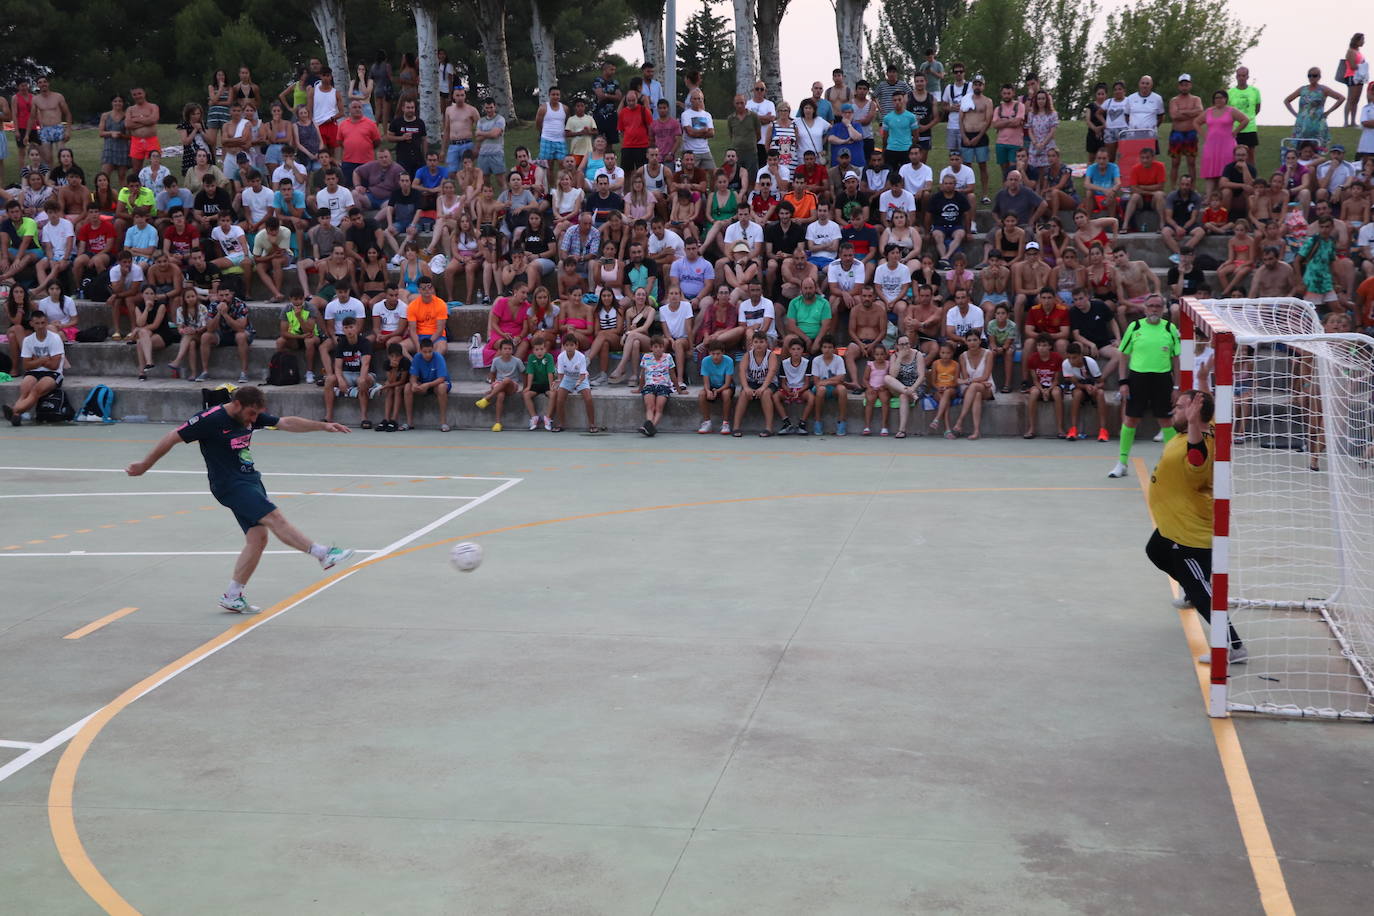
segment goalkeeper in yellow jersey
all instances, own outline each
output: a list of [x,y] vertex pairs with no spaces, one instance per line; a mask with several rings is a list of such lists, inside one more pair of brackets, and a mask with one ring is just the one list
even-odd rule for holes
[[[1214,410],[1214,399],[1206,392],[1191,390],[1180,393],[1172,413],[1173,431],[1187,435],[1176,435],[1168,440],[1151,476],[1149,506],[1157,526],[1146,547],[1147,557],[1161,570],[1180,583],[1188,603],[1210,622],[1211,600],[1211,555],[1213,524],[1213,477],[1214,445],[1211,426]],[[1244,664],[1247,659],[1247,652],[1235,629],[1230,626],[1230,664]],[[1197,661],[1207,664],[1210,655],[1204,653]]]

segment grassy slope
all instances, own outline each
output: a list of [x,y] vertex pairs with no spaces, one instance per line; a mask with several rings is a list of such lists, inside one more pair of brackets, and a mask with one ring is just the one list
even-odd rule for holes
[[[1067,163],[1085,162],[1084,138],[1086,130],[1084,122],[1068,121],[1059,126],[1057,138]],[[78,162],[89,171],[98,166],[101,140],[93,129],[74,132],[71,144]],[[1291,134],[1287,127],[1260,126],[1260,170],[1277,167],[1279,144],[1282,138]],[[537,151],[538,142],[531,122],[525,122],[509,131],[507,141],[508,159],[516,146],[523,145]],[[936,127],[935,144],[929,162],[937,171],[946,164],[943,127]],[[1358,142],[1359,130],[1354,128],[1340,128],[1331,130],[1332,138],[1353,151]],[[726,143],[722,138],[726,133],[724,121],[717,121],[717,140],[712,144],[716,159],[720,162]],[[159,130],[165,146],[178,143],[177,133],[171,125],[163,125]],[[990,163],[990,181],[994,191],[1000,184],[1000,171]],[[12,152],[7,175],[10,181],[16,180],[18,163]],[[1167,144],[1167,129],[1162,136],[1161,147]]]

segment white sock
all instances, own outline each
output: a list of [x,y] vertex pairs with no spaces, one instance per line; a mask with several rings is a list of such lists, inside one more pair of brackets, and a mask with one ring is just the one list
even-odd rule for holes
[[317,543],[312,543],[308,551],[314,558],[322,560],[328,555],[329,548],[324,545]]
[[245,586],[237,581],[232,580],[225,592],[225,596],[232,599],[241,597]]

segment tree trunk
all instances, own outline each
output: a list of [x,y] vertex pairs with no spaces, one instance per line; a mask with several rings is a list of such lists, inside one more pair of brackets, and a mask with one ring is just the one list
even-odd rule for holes
[[312,22],[319,33],[325,52],[327,63],[333,73],[335,84],[346,88],[350,78],[347,53],[345,23],[344,0],[311,0],[309,11]]
[[555,37],[551,24],[551,17],[547,22],[540,8],[541,0],[530,0],[532,19],[531,38],[540,103],[547,103],[549,90],[556,83],[556,64]]
[[779,28],[789,0],[756,0],[757,6],[756,29],[759,66],[759,77],[768,87],[767,96],[776,102],[782,98],[782,89]]
[[755,59],[754,24],[755,0],[733,0],[736,80],[736,92],[744,95],[748,98],[755,76]]
[[432,136],[441,136],[440,108],[441,104],[438,83],[438,61],[437,8],[428,0],[412,0],[411,6],[416,25],[417,51],[420,82],[418,113]]
[[636,13],[634,17],[641,39],[643,54],[642,62],[653,62],[660,73],[665,69],[666,54],[664,40],[664,24],[663,13],[661,9],[657,16],[646,16]]
[[517,120],[514,106],[509,61],[507,54],[505,20],[505,0],[473,0],[470,6],[475,12],[475,22],[486,67],[488,90],[495,101],[498,112],[504,116],[509,124],[514,124]]
[[864,30],[863,15],[869,0],[834,0],[835,13],[840,64],[850,86],[863,77],[863,44]]

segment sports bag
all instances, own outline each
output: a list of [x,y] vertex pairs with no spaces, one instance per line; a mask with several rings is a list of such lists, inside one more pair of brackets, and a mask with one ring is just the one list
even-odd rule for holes
[[272,386],[286,386],[299,384],[301,380],[300,364],[295,354],[285,351],[278,351],[273,354],[269,362],[266,384]]

